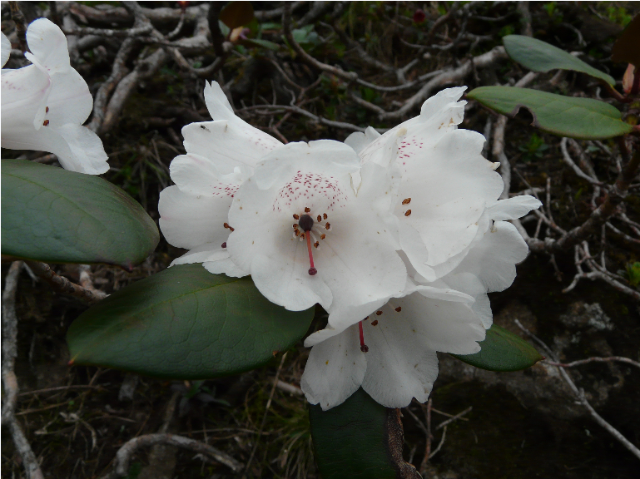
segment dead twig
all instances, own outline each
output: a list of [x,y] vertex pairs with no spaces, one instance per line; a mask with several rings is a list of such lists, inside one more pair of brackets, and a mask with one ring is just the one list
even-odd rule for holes
[[54,290],[60,293],[70,295],[88,303],[95,303],[107,297],[106,293],[90,288],[85,288],[68,280],[68,279],[55,273],[48,264],[32,261],[25,262],[36,275],[44,280],[51,285]]
[[562,363],[545,360],[545,363],[550,365],[559,367],[568,368],[574,367],[594,362],[621,362],[629,364],[638,368],[640,368],[640,362],[624,357],[613,356],[611,357],[593,357],[581,360],[574,361],[569,363]]

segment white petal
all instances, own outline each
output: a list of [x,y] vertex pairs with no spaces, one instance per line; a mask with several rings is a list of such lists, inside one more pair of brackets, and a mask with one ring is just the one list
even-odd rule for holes
[[313,347],[311,351],[301,379],[301,387],[307,398],[311,404],[320,404],[324,411],[340,404],[353,394],[361,385],[365,372],[366,364],[365,353],[360,352],[357,326],[353,326],[340,334],[325,341]]
[[206,261],[215,259],[219,254],[221,252],[225,251],[220,244],[214,243],[205,243],[203,244],[191,249],[188,252],[172,261],[171,266],[183,264],[191,264],[202,263]]
[[185,148],[188,154],[208,159],[218,176],[233,173],[236,167],[248,167],[252,168],[269,152],[283,144],[279,141],[242,121],[238,119],[238,121],[229,121],[223,120],[193,123],[185,126],[182,130]]
[[420,118],[421,122],[430,122],[439,128],[443,126],[457,125],[462,122],[464,115],[464,107],[467,101],[458,101],[462,96],[467,88],[465,85],[461,87],[454,87],[445,89],[439,92],[425,101],[421,109]]
[[528,195],[522,195],[499,201],[488,208],[488,212],[491,218],[496,221],[516,219],[525,215],[534,209],[537,209],[543,205],[539,200],[532,196]]
[[488,292],[502,291],[511,285],[516,275],[515,265],[525,259],[528,254],[528,247],[515,227],[507,222],[499,221],[494,224],[493,228],[487,230],[482,237],[470,250],[465,258],[452,273],[470,273],[476,275],[482,282]]
[[48,110],[45,117],[49,122],[48,127],[55,128],[71,123],[78,125],[83,124],[91,113],[93,106],[93,100],[86,82],[76,70],[71,68],[69,71],[52,76],[51,90],[46,103]]
[[221,175],[215,163],[208,158],[196,154],[190,153],[189,154],[177,156],[170,164],[170,174],[172,179],[182,191],[194,195],[200,195],[212,197],[221,196],[227,196],[232,198],[246,175],[242,172],[240,167],[236,167],[236,171],[227,175]]
[[205,82],[204,96],[206,105],[211,117],[215,120],[233,120],[236,116],[226,96],[219,85],[216,81],[212,81],[211,83]]
[[41,129],[46,111],[46,103],[51,88],[51,80],[48,74],[34,65],[14,70],[3,70],[1,79],[2,83],[2,147],[16,149],[34,149],[24,145],[29,145],[28,139],[22,138],[22,135],[29,135],[37,129]]
[[7,63],[11,53],[11,49],[12,49],[11,43],[8,39],[4,34],[0,32],[1,34],[1,51],[2,67],[4,67],[6,63]]
[[231,202],[231,197],[213,197],[195,196],[183,192],[176,186],[170,186],[160,193],[158,209],[161,216],[159,222],[162,233],[169,243],[177,247],[189,249],[197,248],[206,243],[211,243],[219,245],[227,241],[229,230],[224,228],[224,223],[228,223],[228,213]]
[[367,127],[364,133],[360,132],[355,132],[350,135],[345,139],[344,143],[353,148],[356,153],[358,154],[367,146],[381,136],[375,129],[371,127]]
[[228,276],[240,278],[248,275],[249,273],[238,267],[228,256],[228,252],[226,252],[226,258],[221,254],[214,260],[204,262],[203,265],[208,271],[214,274],[224,274]]
[[24,55],[34,63],[40,64],[51,74],[69,71],[70,66],[70,62],[66,37],[59,27],[49,20],[44,18],[41,18],[34,21],[29,25],[26,35],[27,41],[31,54],[27,53]]
[[[104,150],[102,142],[98,135],[89,129],[85,127],[74,124],[68,124],[51,131],[53,131],[61,136],[62,141],[48,144],[51,145],[44,151],[50,151],[56,154],[61,164],[65,169],[82,173],[96,175],[104,173],[109,170],[108,158]],[[64,141],[71,154],[66,155]],[[44,130],[47,127],[43,127],[40,131]]]
[[493,322],[493,317],[489,299],[487,294],[487,290],[478,277],[470,273],[460,273],[456,274],[450,274],[444,277],[442,281],[454,289],[465,293],[473,297],[475,301],[470,305],[472,309],[481,321],[486,330],[490,328]]

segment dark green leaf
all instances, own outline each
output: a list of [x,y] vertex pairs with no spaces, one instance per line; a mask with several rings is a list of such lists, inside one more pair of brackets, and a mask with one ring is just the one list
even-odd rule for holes
[[611,76],[592,67],[573,55],[543,41],[526,36],[516,35],[508,35],[503,38],[504,45],[507,52],[512,59],[530,70],[537,72],[547,72],[553,69],[571,70],[581,72],[602,80],[611,85],[615,85],[615,80]]
[[405,463],[402,457],[403,436],[402,425],[398,409],[388,409],[374,401],[364,390],[359,389],[341,405],[323,412],[319,405],[310,406],[309,413],[316,460],[323,479],[419,479],[420,476],[412,465]]
[[613,106],[604,102],[585,98],[568,97],[541,91],[523,88],[494,86],[496,87],[480,87],[475,89],[468,94],[468,98],[476,100],[491,109],[514,118],[521,106],[527,108],[532,114],[534,118],[533,125],[543,130],[556,135],[580,139],[605,139],[623,135],[633,130],[632,126],[622,121],[620,111]]
[[73,363],[97,365],[126,370],[157,377],[186,379],[204,379],[238,373],[264,365],[278,352],[291,348],[307,331],[314,314],[313,309],[302,312],[289,311],[268,301],[256,288],[249,278],[239,279],[208,273],[201,264],[175,266],[118,291],[86,311],[71,325],[67,338]]
[[632,63],[636,68],[640,68],[640,14],[637,14],[625,29],[619,38],[614,44],[612,51],[612,60],[616,62]]
[[2,160],[2,254],[45,262],[64,263],[105,263],[119,265],[128,269],[145,259],[155,248],[159,240],[159,235],[156,225],[139,204],[119,188],[99,177],[69,171],[24,160]]
[[278,51],[281,47],[279,45],[273,42],[265,40],[257,39],[244,39],[240,42],[246,46],[256,46],[266,48],[274,51]]
[[234,29],[249,24],[254,18],[254,11],[251,2],[247,1],[232,1],[224,8],[223,8],[219,15],[219,20],[223,22],[228,27],[233,30]]
[[544,359],[535,348],[518,336],[495,324],[493,324],[487,332],[485,340],[479,343],[481,347],[481,351],[471,355],[451,355],[462,361],[479,368],[494,371],[518,371],[532,366],[537,362]]

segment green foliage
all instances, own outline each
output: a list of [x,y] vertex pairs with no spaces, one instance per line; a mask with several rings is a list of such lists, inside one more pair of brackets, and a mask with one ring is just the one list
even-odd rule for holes
[[471,355],[462,355],[452,354],[452,356],[473,366],[483,369],[494,371],[518,371],[532,366],[537,362],[544,359],[533,346],[514,334],[495,324],[493,324],[487,332],[485,340],[479,343],[481,347],[481,351]]
[[67,336],[72,362],[79,364],[97,365],[131,371],[151,376],[182,379],[206,379],[238,373],[264,365],[278,352],[288,349],[306,334],[313,315],[313,309],[301,312],[288,311],[268,301],[256,288],[249,278],[240,279],[211,274],[199,264],[175,266],[118,291],[85,312],[71,326]]
[[519,150],[523,153],[523,158],[525,161],[529,161],[542,158],[544,156],[544,152],[549,149],[549,145],[546,144],[543,138],[539,136],[534,132],[531,136],[528,143],[524,145],[519,146]]
[[317,464],[323,479],[371,478],[378,479],[396,479],[396,468],[390,456],[387,425],[389,410],[376,402],[363,390],[359,389],[342,404],[324,412],[319,405],[310,405],[309,414]]
[[596,69],[574,56],[554,46],[547,43],[530,37],[518,35],[510,35],[503,38],[504,45],[507,52],[512,59],[528,69],[537,72],[547,72],[554,69],[561,69],[581,72],[602,80],[611,85],[615,85],[615,80],[609,75]]
[[628,25],[631,21],[633,17],[629,13],[627,9],[623,7],[617,7],[613,5],[607,8],[607,15],[609,20],[624,27]]
[[640,262],[636,262],[632,263],[631,262],[626,265],[625,271],[624,269],[623,275],[627,280],[631,286],[636,287],[640,284]]
[[632,126],[622,121],[620,111],[613,106],[604,102],[585,98],[568,97],[532,89],[497,86],[493,87],[479,87],[470,92],[467,97],[478,101],[489,108],[507,116],[514,117],[522,106],[526,108],[534,115],[533,125],[543,130],[556,135],[580,139],[605,139],[623,135],[632,131]]
[[145,259],[155,248],[159,241],[159,233],[154,222],[139,204],[119,188],[99,177],[74,172],[55,167],[22,160],[2,160],[2,253],[16,257],[56,263],[104,263],[118,265],[128,269]]

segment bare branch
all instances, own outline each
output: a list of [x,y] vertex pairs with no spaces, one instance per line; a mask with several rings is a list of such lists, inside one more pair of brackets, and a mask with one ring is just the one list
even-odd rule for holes
[[73,296],[88,303],[95,303],[107,297],[107,294],[92,288],[85,288],[68,280],[64,277],[57,274],[53,271],[49,265],[43,263],[31,261],[25,262],[33,272],[52,286],[53,289],[57,292]]

